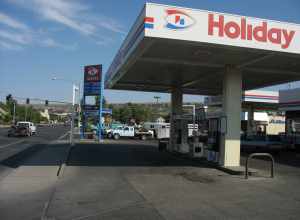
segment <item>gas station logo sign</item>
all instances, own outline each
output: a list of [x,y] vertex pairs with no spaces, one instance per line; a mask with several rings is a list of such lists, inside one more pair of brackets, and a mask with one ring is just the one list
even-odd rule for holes
[[189,15],[185,12],[177,9],[168,9],[166,10],[167,16],[165,17],[166,23],[167,21],[166,27],[170,29],[176,30],[189,28],[195,24],[195,20]]
[[84,81],[87,82],[99,82],[101,79],[101,65],[93,65],[89,66],[85,66],[84,69]]
[[268,27],[268,22],[264,21],[259,24],[254,25],[248,23],[246,18],[241,18],[239,22],[231,21],[225,22],[224,16],[222,15],[215,16],[214,14],[208,14],[208,35],[212,36],[216,35],[220,37],[224,37],[225,36],[232,39],[239,39],[243,40],[260,42],[276,44],[280,45],[283,50],[289,47],[292,41],[295,34],[295,30],[290,30],[278,28],[272,28]]
[[98,95],[100,94],[101,86],[102,66],[103,65],[90,65],[84,67],[84,95],[88,96],[91,95]]

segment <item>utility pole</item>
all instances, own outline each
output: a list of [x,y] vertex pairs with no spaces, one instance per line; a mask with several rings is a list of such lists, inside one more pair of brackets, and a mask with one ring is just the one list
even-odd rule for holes
[[156,104],[158,104],[160,98],[161,100],[161,97],[159,96],[154,96],[154,99],[156,99]]
[[30,99],[28,98],[26,99],[25,112],[25,121],[27,121],[27,116],[28,106],[30,102]]
[[[79,92],[79,98],[80,100],[80,83],[77,87],[75,82],[66,79],[54,77],[53,76],[52,80],[60,80],[73,83],[72,84],[72,107],[71,120],[70,137],[70,145],[73,146],[74,144],[74,136],[73,138],[74,133],[74,129],[75,119],[74,121],[75,115],[75,108],[76,94],[76,90],[78,90]],[[80,103],[79,104],[80,106]]]
[[75,115],[75,102],[76,90],[77,88],[75,84],[73,82],[73,87],[72,102],[72,113],[71,124],[70,139],[70,145],[73,146],[74,144],[74,127],[75,119],[74,121]]
[[157,118],[159,118],[160,114],[159,115],[160,111],[159,104],[159,99],[161,99],[161,97],[159,96],[154,96],[154,99],[156,99],[157,111],[156,110],[157,114]]
[[16,122],[16,102],[17,101],[13,100],[13,124],[17,123]]

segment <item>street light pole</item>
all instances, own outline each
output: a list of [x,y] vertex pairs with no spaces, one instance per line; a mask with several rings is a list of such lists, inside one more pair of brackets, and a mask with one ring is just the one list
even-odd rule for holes
[[160,114],[159,100],[160,99],[162,98],[159,96],[155,96],[152,98],[156,99],[157,111],[156,110],[157,114],[157,120],[159,118]]
[[27,121],[27,103],[25,106],[25,121]]
[[[52,80],[59,80],[69,82],[73,83],[72,84],[72,110],[71,117],[70,140],[70,145],[73,146],[74,144],[74,129],[75,119],[74,121],[75,115],[75,110],[76,94],[76,90],[78,90],[80,92],[80,82],[78,87],[77,87],[75,82],[67,80],[66,80],[62,78],[53,77]],[[80,99],[80,94],[79,95],[79,99]],[[80,105],[80,101],[79,100],[79,105]]]
[[17,101],[13,100],[13,124],[16,124],[16,102]]
[[73,86],[72,91],[73,89],[72,96],[72,109],[71,124],[70,139],[70,143],[72,147],[74,144],[74,122],[75,124],[74,120],[75,104],[76,88],[76,86],[73,82],[72,88]]
[[156,104],[158,104],[159,100],[161,97],[159,96],[154,96],[154,99],[156,99]]
[[79,109],[78,116],[78,127],[80,133],[80,122],[81,116],[80,118],[81,106],[81,84],[79,81],[78,86],[78,105]]

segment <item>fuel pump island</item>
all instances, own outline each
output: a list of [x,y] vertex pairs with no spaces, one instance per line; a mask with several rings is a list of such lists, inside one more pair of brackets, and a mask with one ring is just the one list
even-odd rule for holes
[[218,154],[217,162],[220,166],[231,167],[238,167],[240,163],[241,100],[243,91],[294,81],[300,80],[300,25],[289,23],[222,13],[163,5],[146,3],[136,20],[109,68],[106,75],[105,87],[109,89],[161,92],[171,93],[171,129],[168,150],[188,153],[190,149],[187,144],[187,126],[182,116],[183,94],[193,94],[213,96],[222,95],[222,112],[215,123],[209,123],[217,128],[211,130],[218,133],[215,149]]

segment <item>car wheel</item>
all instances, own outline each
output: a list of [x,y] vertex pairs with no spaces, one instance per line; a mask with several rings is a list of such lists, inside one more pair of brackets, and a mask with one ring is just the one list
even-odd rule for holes
[[107,135],[110,140],[112,137],[113,137],[111,133],[108,133]]
[[118,134],[114,134],[114,139],[116,140],[120,139],[120,135]]
[[141,140],[147,140],[147,136],[146,135],[142,135],[141,138]]

